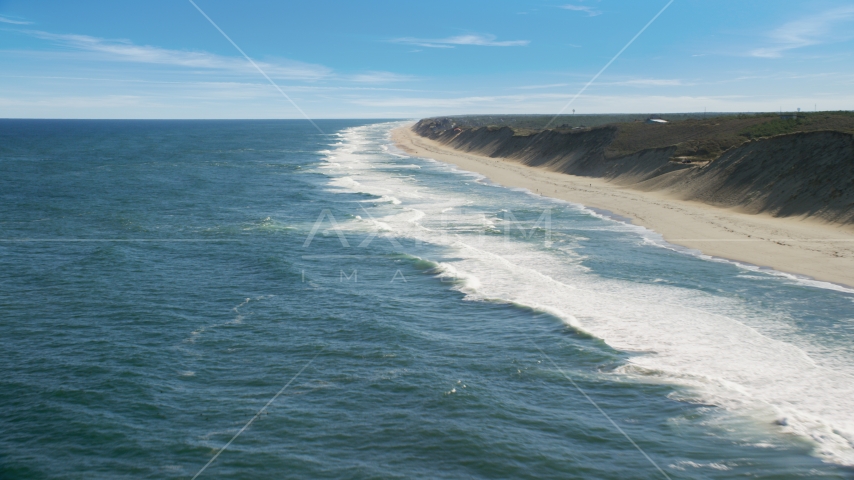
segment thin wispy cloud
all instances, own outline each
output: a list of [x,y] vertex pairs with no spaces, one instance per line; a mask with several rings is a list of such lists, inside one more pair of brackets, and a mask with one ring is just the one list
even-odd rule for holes
[[573,11],[583,12],[588,14],[588,16],[597,16],[602,14],[602,12],[593,8],[589,6],[581,5],[566,4],[559,7],[560,8]]
[[11,19],[6,17],[0,16],[0,23],[4,23],[16,25],[28,25],[32,24],[32,22],[17,20]]
[[470,96],[447,98],[425,97],[396,97],[374,98],[360,98],[351,100],[351,103],[364,106],[381,107],[424,108],[456,108],[473,106],[484,107],[497,104],[509,105],[514,104],[522,104],[536,100],[545,100],[552,101],[569,98],[569,94],[545,94],[525,95]]
[[[688,85],[679,79],[667,79],[645,78],[640,78],[621,81],[605,82],[599,82],[599,85],[625,86],[636,87],[656,87],[683,86]],[[542,89],[563,88],[571,85],[568,83],[556,83],[552,84],[530,85],[514,87],[521,90],[535,90]]]
[[408,37],[393,39],[392,42],[397,43],[413,45],[429,48],[455,48],[455,46],[476,46],[499,47],[511,47],[526,46],[531,42],[527,40],[498,41],[494,35],[467,34],[439,39],[423,39]]
[[[205,52],[174,50],[145,45],[138,45],[126,40],[111,40],[83,35],[65,34],[56,34],[39,31],[27,31],[31,35],[73,49],[102,55],[105,60],[177,66],[198,69],[223,70],[238,73],[248,73],[255,71],[243,58],[221,56]],[[330,76],[333,72],[327,67],[288,60],[284,60],[274,63],[256,62],[273,77],[304,80],[317,80]]]
[[554,84],[532,85],[520,86],[515,88],[520,89],[527,90],[540,89],[545,89],[552,88],[565,87],[570,84],[564,83],[556,83]]
[[649,78],[647,79],[635,79],[623,81],[606,83],[601,83],[604,85],[613,85],[628,86],[647,87],[672,86],[681,86],[685,84],[679,79],[657,79]]
[[360,83],[373,83],[377,84],[410,81],[417,79],[410,75],[399,74],[391,72],[377,71],[368,72],[352,75],[348,77],[349,81]]
[[[813,101],[810,96],[805,98],[776,95],[759,96],[755,95],[620,95],[583,95],[577,107],[579,113],[647,113],[651,111],[692,112],[703,111],[704,106],[710,111],[774,111],[781,102],[806,105]],[[571,98],[571,94],[539,94],[535,95],[499,95],[465,96],[449,98],[413,97],[352,98],[348,103],[366,107],[381,108],[388,112],[410,115],[417,111],[421,115],[433,115],[440,111],[442,115],[470,113],[474,111],[485,113],[541,114],[555,102]],[[828,101],[854,102],[854,95],[847,92],[840,95],[827,96]]]
[[813,15],[804,17],[781,26],[768,34],[768,38],[773,45],[756,49],[750,52],[751,56],[766,58],[781,58],[786,51],[820,44],[840,40],[840,35],[834,32],[834,28],[839,24],[849,22],[854,18],[854,5],[829,10]]

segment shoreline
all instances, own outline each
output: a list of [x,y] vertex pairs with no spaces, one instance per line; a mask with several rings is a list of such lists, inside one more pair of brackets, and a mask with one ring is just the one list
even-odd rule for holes
[[430,158],[455,165],[461,169],[482,174],[495,183],[509,187],[525,188],[537,194],[607,211],[659,234],[669,243],[696,250],[710,256],[795,275],[854,289],[854,225],[831,224],[813,218],[795,217],[775,217],[765,214],[750,214],[697,202],[678,199],[660,192],[649,192],[616,185],[601,178],[576,176],[523,165],[512,160],[488,157],[459,151],[418,135],[408,125],[391,130],[391,140],[398,148],[410,154]]

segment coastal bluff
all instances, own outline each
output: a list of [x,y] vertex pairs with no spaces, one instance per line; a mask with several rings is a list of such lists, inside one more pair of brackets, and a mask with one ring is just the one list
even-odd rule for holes
[[458,151],[517,162],[523,165],[576,176],[600,178],[616,185],[644,191],[657,191],[679,199],[697,201],[717,207],[732,208],[747,213],[763,213],[778,217],[810,217],[833,223],[854,224],[854,135],[845,131],[822,130],[804,131],[754,138],[715,136],[715,126],[728,123],[724,120],[693,135],[683,124],[669,139],[667,127],[612,124],[589,128],[559,128],[520,132],[507,126],[466,126],[451,118],[432,118],[419,121],[411,128],[416,134]]

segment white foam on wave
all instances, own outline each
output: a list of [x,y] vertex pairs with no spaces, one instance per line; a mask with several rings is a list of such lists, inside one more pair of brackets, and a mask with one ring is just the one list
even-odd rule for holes
[[385,166],[381,166],[375,167],[373,168],[382,169],[392,169],[396,170],[407,169],[413,169],[417,170],[421,169],[421,166],[415,165],[387,165]]
[[[750,416],[768,425],[775,421],[781,430],[813,440],[817,456],[841,464],[854,465],[854,360],[848,352],[815,350],[786,317],[785,311],[758,310],[740,301],[663,283],[643,284],[597,277],[579,262],[573,245],[550,249],[499,237],[472,233],[484,228],[484,216],[464,212],[472,200],[466,196],[390,175],[388,169],[371,168],[371,162],[387,164],[400,159],[375,154],[365,147],[379,140],[383,126],[351,128],[343,137],[351,141],[333,152],[346,167],[340,169],[342,177],[331,180],[334,185],[375,194],[391,190],[402,203],[371,211],[373,225],[396,236],[442,246],[453,252],[454,260],[437,263],[436,274],[466,295],[467,300],[508,302],[550,313],[575,328],[601,339],[613,348],[632,354],[628,363],[614,373],[648,381],[670,382],[692,388],[679,399],[717,405],[729,411]],[[638,226],[619,222],[580,206],[572,207],[604,221],[584,229],[619,231],[638,236],[644,242],[713,261],[717,259],[665,243],[658,234]],[[756,274],[769,273],[740,263],[739,267]],[[460,211],[449,224],[446,218],[452,211]],[[808,280],[784,278],[795,283]]]

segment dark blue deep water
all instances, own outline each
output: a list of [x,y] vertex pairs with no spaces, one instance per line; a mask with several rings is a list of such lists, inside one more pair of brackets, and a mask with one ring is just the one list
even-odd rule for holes
[[389,131],[400,123],[320,121],[324,134],[302,121],[0,121],[0,479],[191,478],[222,451],[197,478],[854,478],[854,291],[721,261],[665,245],[655,233],[609,219],[583,207],[500,187],[440,163],[404,155],[389,144]]

